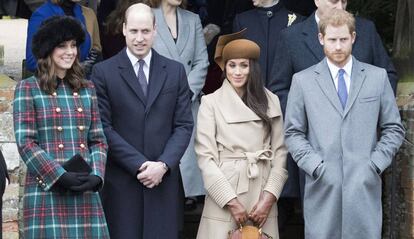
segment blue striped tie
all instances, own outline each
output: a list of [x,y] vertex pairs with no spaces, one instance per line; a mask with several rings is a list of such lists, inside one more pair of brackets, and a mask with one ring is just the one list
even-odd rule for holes
[[139,63],[139,67],[137,75],[139,83],[140,84],[144,94],[145,97],[147,93],[147,89],[148,83],[146,77],[143,70],[143,65],[144,67],[145,61],[141,59],[137,62]]
[[348,96],[347,89],[345,82],[344,75],[345,72],[344,69],[339,69],[338,74],[338,94],[343,110],[345,107]]

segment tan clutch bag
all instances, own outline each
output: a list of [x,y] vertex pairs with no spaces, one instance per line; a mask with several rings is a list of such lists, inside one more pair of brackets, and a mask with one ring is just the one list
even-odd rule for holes
[[240,226],[240,228],[229,231],[228,235],[228,239],[272,239],[272,237],[263,232],[262,232],[261,228],[251,225],[248,225],[244,226]]

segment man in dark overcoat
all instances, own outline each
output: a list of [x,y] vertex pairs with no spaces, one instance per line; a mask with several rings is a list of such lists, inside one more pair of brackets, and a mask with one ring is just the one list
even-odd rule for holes
[[183,65],[159,55],[155,50],[151,49],[156,32],[154,16],[150,8],[144,4],[134,4],[126,11],[123,29],[127,47],[111,58],[95,66],[91,77],[96,86],[103,128],[108,141],[109,148],[104,187],[102,193],[103,204],[111,238],[116,239],[132,238],[137,239],[177,239],[179,230],[181,226],[183,193],[180,177],[179,162],[189,143],[193,126],[193,122],[190,105],[191,95]]
[[251,40],[258,44],[261,48],[259,62],[261,69],[261,74],[264,82],[264,86],[267,87],[271,71],[273,67],[276,50],[276,44],[280,31],[303,20],[302,16],[286,9],[282,1],[278,0],[252,0],[253,4],[256,8],[237,14],[233,22],[233,32],[238,32],[246,28],[246,32],[244,34],[244,38]]

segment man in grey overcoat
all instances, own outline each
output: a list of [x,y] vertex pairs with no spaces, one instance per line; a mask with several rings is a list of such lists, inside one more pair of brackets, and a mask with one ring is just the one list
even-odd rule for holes
[[404,138],[404,131],[392,89],[385,70],[356,60],[352,55],[352,45],[356,37],[354,16],[342,10],[335,10],[319,22],[319,41],[323,46],[326,57],[321,62],[294,75],[288,99],[285,122],[286,144],[296,163],[306,174],[304,202],[305,235],[307,239],[381,239],[382,215],[381,192],[381,174],[390,164]]

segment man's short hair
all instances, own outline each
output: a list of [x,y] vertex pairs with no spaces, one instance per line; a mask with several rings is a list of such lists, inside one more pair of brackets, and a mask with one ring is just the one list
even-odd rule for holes
[[350,33],[352,34],[355,30],[355,20],[354,15],[344,10],[337,9],[333,9],[335,10],[332,10],[331,14],[329,14],[320,19],[319,26],[319,32],[323,35],[325,35],[327,26],[330,25],[336,27],[347,25]]

